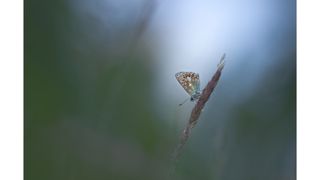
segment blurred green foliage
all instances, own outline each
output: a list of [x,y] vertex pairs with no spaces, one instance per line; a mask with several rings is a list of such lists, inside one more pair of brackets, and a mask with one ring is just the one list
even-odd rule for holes
[[[110,56],[108,50],[101,47],[93,48],[98,45],[88,41],[90,34],[74,28],[80,25],[75,22],[65,1],[39,1],[31,0],[26,2],[25,9],[25,179],[148,179],[161,178],[165,173],[163,166],[168,150],[169,134],[165,133],[165,128],[154,114],[150,106],[151,100],[149,89],[152,78],[148,64],[141,55],[132,53],[128,50],[120,56]],[[92,28],[103,28],[91,19]],[[88,51],[80,51],[78,42]],[[110,35],[106,33],[107,39]],[[89,32],[94,33],[95,29]]]

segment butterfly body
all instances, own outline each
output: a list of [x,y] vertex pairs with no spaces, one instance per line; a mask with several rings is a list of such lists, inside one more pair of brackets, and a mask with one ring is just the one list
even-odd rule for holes
[[201,95],[200,86],[200,82],[199,75],[198,73],[190,72],[179,72],[175,74],[175,76],[177,80],[180,84],[191,97],[190,100],[193,101],[199,99]]

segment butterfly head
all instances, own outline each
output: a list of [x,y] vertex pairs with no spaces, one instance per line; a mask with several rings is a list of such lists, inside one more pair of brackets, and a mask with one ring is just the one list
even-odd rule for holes
[[201,92],[200,91],[196,91],[193,95],[192,93],[190,100],[193,101],[194,101],[200,98],[201,94]]

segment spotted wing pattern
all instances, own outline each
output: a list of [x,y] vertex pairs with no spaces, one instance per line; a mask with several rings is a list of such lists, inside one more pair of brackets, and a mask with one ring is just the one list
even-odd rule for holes
[[198,73],[190,72],[179,72],[175,74],[175,76],[177,80],[180,84],[186,91],[191,97],[195,92],[200,91],[200,84],[199,75]]

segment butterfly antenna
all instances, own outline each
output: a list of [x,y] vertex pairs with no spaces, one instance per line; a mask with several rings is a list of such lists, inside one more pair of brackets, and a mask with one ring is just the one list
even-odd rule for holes
[[183,101],[183,102],[178,105],[181,106],[186,102],[188,102],[186,101],[190,98],[187,98],[187,99]]

